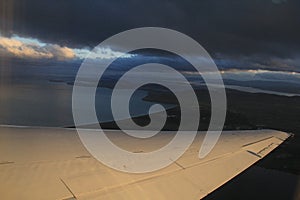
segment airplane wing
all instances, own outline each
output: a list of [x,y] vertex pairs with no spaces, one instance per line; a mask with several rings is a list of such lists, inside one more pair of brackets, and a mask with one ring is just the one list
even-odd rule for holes
[[[289,137],[287,133],[271,130],[235,131],[223,131],[218,143],[210,154],[203,159],[198,159],[198,154],[204,134],[200,132],[194,142],[181,158],[169,166],[159,171],[143,174],[130,174],[116,171],[107,167],[92,157],[80,141],[75,129],[53,128],[41,128],[0,126],[0,199],[11,200],[69,200],[73,199],[82,200],[123,199],[127,200],[142,199],[170,199],[175,200],[187,199],[191,200],[201,199],[264,157]],[[153,148],[158,147],[171,138],[170,134],[161,134],[161,138],[152,140],[150,145],[133,145],[140,141],[125,139],[118,136],[118,131],[110,131],[110,135],[115,142],[122,141],[123,146],[134,153],[149,151]]]

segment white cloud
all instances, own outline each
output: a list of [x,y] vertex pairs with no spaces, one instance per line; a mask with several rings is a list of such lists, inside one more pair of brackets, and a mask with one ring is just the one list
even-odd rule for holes
[[62,47],[58,45],[54,44],[56,45],[50,44],[52,45],[46,45],[45,48],[48,52],[52,52],[50,53],[54,56],[53,57],[58,59],[59,60],[71,59],[76,57],[75,53],[74,53],[73,49],[71,49],[67,47]]
[[83,59],[87,57],[94,59],[107,59],[116,58],[120,57],[125,58],[131,57],[133,55],[121,53],[123,52],[114,51],[109,48],[97,48],[92,51],[87,48],[79,49],[77,48],[73,49],[65,46],[61,46],[57,44],[45,43],[33,38],[26,38],[15,35],[9,38],[8,37],[4,37],[0,35],[0,53],[7,55],[15,56],[20,58],[41,59],[51,59],[62,60],[79,59]]
[[40,59],[48,59],[53,58],[58,60],[62,60],[75,58],[75,54],[74,54],[73,50],[67,47],[62,47],[58,45],[54,44],[49,44],[41,43],[37,40],[23,38],[14,36],[15,37],[9,38],[0,36],[0,52],[6,54],[8,54],[14,56],[23,58]]
[[87,56],[91,59],[111,59],[120,57],[125,58],[129,58],[133,56],[132,54],[125,54],[121,52],[117,51],[114,51],[109,48],[100,48],[96,47],[95,49],[91,51],[92,50],[86,49],[74,49],[74,51],[76,55],[78,58],[83,59],[87,57]]

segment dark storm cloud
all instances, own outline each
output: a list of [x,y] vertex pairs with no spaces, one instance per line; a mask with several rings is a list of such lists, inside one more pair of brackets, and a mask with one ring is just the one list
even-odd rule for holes
[[171,1],[165,0],[144,1],[138,0],[111,0],[107,1],[77,0],[68,1],[48,0],[28,0],[22,1],[0,0],[2,7],[9,6],[16,15],[1,15],[1,32],[7,36],[14,34],[29,37],[38,38],[43,41],[73,47],[93,47],[108,37],[119,32],[132,28],[147,26],[157,26],[175,29],[187,34],[195,39],[207,49],[212,55],[223,54],[232,58],[244,56],[257,57],[279,57],[283,59],[297,57],[300,53],[300,0],[232,0],[228,1],[210,0],[188,0],[184,1],[180,0]]

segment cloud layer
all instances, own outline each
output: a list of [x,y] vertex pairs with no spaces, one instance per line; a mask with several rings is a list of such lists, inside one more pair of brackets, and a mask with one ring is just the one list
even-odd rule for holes
[[94,59],[108,59],[120,57],[129,57],[134,56],[129,54],[124,55],[122,52],[114,51],[109,48],[96,48],[93,50],[86,48],[78,49],[80,48],[70,48],[65,46],[61,46],[57,44],[45,43],[33,38],[29,38],[21,37],[15,35],[11,37],[4,37],[0,35],[0,54],[3,56],[11,56],[20,58],[31,59],[52,59],[62,61],[76,59],[83,59],[87,57]]
[[189,0],[184,1],[180,0],[155,0],[151,1],[135,0],[105,0],[101,1],[87,0],[58,1],[48,0],[26,0],[17,3],[13,0],[0,0],[0,4],[6,11],[9,4],[11,12],[0,14],[0,29],[8,38],[12,34],[17,34],[26,37],[33,37],[49,43],[61,44],[72,48],[93,47],[108,37],[120,32],[133,28],[148,26],[156,26],[174,29],[182,32],[194,38],[212,54],[217,53],[236,55],[248,55],[260,53],[267,55],[275,55],[279,57],[286,57],[300,51],[300,0],[245,0],[241,1],[231,0],[222,1],[216,0],[201,0],[197,1]]
[[[107,38],[122,31],[138,27],[155,26],[169,28],[183,32],[199,42],[213,57],[220,68],[261,69],[291,71],[300,71],[300,0],[245,0],[241,1],[231,0],[222,1],[216,0],[187,1],[177,0],[155,0],[151,1],[135,0],[105,0],[101,1],[87,0],[58,1],[46,0],[26,0],[17,3],[13,0],[0,0],[0,7],[7,12],[0,13],[0,28],[2,35],[0,46],[0,53],[25,58],[36,59],[40,58],[61,60],[82,59],[88,55],[102,59],[120,56],[120,52],[115,52],[110,49],[99,49],[91,53],[92,48]],[[18,37],[13,35],[23,36]]]
[[61,60],[72,59],[76,56],[73,50],[67,47],[63,47],[56,44],[49,44],[41,43],[36,40],[29,39],[17,37],[9,38],[0,36],[0,50],[1,54],[13,56],[22,58],[37,59],[54,59]]

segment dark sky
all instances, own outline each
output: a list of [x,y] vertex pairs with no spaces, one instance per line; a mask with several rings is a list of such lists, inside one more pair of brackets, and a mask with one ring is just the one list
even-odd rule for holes
[[150,1],[138,0],[108,0],[104,1],[80,0],[23,0],[18,1],[8,0],[0,0],[2,12],[0,22],[1,33],[8,37],[13,34],[25,37],[37,38],[43,41],[63,45],[74,48],[93,47],[108,37],[128,29],[147,26],[156,26],[174,29],[182,32],[192,37],[205,47],[212,56],[219,59],[225,63],[235,61],[241,64],[251,62],[258,64],[262,67],[276,68],[275,64],[296,70],[299,71],[300,37],[300,0],[186,0],[154,0]]

